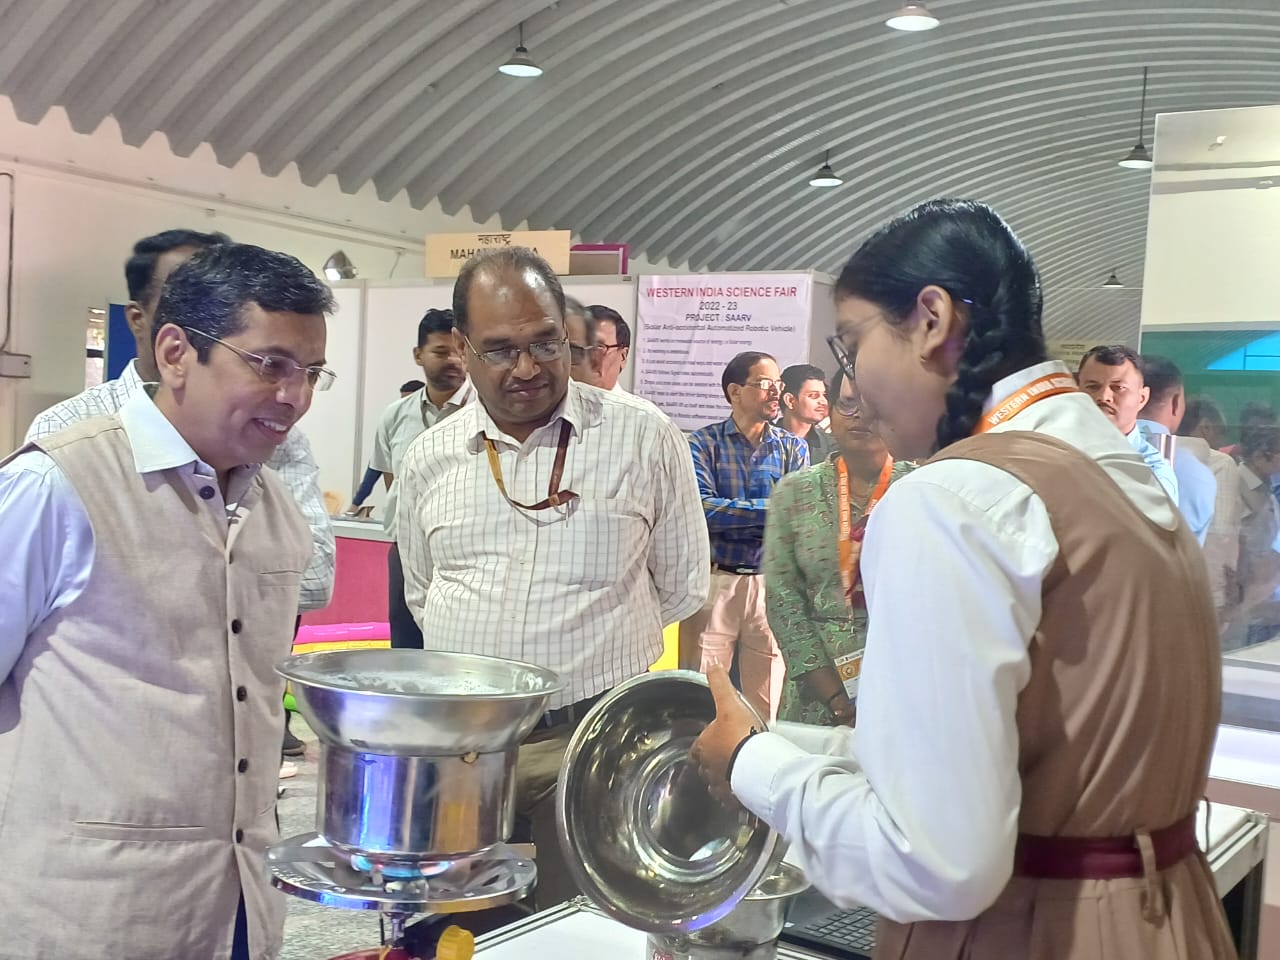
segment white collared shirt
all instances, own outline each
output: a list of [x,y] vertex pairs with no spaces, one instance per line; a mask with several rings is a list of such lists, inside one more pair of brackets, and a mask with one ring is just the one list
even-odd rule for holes
[[[0,641],[0,682],[8,675],[34,627],[77,598],[89,580],[94,561],[94,536],[78,493],[49,455],[36,448],[18,453],[0,469],[0,543],[5,544],[0,563]],[[225,499],[219,489],[216,471],[199,459],[186,441],[155,405],[145,389],[137,389],[119,408],[120,421],[131,446],[135,469],[142,475],[176,468],[195,496],[224,511],[229,524],[236,515],[240,500],[258,472],[259,465],[237,467],[230,471]]]
[[[734,765],[732,785],[736,795],[791,842],[790,856],[821,891],[840,904],[865,904],[898,922],[969,919],[988,906],[1010,878],[1021,797],[1015,703],[1030,674],[1029,641],[1041,618],[1042,584],[1059,551],[1044,503],[1030,488],[1003,470],[974,460],[929,463],[894,484],[869,520],[862,558],[869,622],[855,731],[786,725],[748,740]],[[1095,460],[1145,516],[1168,530],[1177,524],[1176,508],[1142,459],[1084,393],[1045,397],[993,430],[1032,430],[1066,441]],[[1023,370],[995,385],[986,409],[1040,377],[1067,369],[1052,361]]]
[[373,469],[392,475],[392,483],[387,493],[382,518],[384,531],[395,541],[397,534],[397,512],[399,493],[399,473],[404,456],[412,443],[423,432],[467,404],[473,397],[475,390],[467,377],[444,404],[438,408],[430,399],[426,386],[389,404],[381,416],[375,436],[375,442],[369,465]]
[[[406,603],[423,630],[426,648],[492,655],[533,663],[557,672],[567,685],[549,704],[553,708],[583,700],[645,671],[661,654],[663,627],[699,610],[709,588],[708,539],[687,442],[677,428],[645,402],[570,381],[564,401],[549,422],[521,443],[499,430],[481,402],[473,403],[419,436],[403,459],[398,543],[404,570]],[[490,468],[484,437],[496,440],[503,479],[511,499],[530,504],[546,499],[562,422],[572,426],[560,488],[580,495],[567,505],[536,512],[515,508],[502,496]]]
[[[319,468],[306,435],[295,425],[278,446],[265,465],[276,471],[293,496],[311,530],[313,551],[302,580],[298,607],[304,611],[322,608],[328,603],[332,593],[336,561],[336,546],[330,518],[319,485]],[[144,384],[137,371],[136,360],[131,360],[118,378],[87,389],[81,393],[57,404],[38,415],[27,431],[25,443],[57,432],[74,423],[93,417],[114,413],[122,409],[128,399],[141,391]]]

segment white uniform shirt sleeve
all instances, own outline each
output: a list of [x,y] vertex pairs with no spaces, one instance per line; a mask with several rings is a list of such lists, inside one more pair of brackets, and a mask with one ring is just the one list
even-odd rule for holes
[[[751,738],[734,766],[732,788],[745,805],[778,829],[792,846],[789,856],[829,898],[840,905],[865,904],[898,922],[969,919],[991,904],[1010,878],[1020,802],[1016,700],[1029,677],[1028,641],[1040,620],[1042,582],[1059,551],[1043,502],[1011,475],[985,464],[965,461],[928,466],[894,486],[871,518],[863,556],[869,611],[869,632],[859,695],[857,733],[827,740],[825,753],[813,754],[813,737],[801,746],[774,732]],[[947,488],[929,481],[930,471],[949,470]]]
[[393,403],[382,412],[375,434],[374,446],[369,461],[371,467],[384,473],[395,474],[395,468],[392,452],[392,434],[399,404]]
[[5,545],[0,558],[0,664],[0,682],[7,678],[21,655],[28,636],[43,621],[79,596],[90,578],[94,554],[92,527],[76,492],[51,459],[42,451],[28,451],[0,468],[0,544]]
[[311,531],[313,548],[311,557],[302,579],[299,598],[299,611],[315,610],[328,605],[332,595],[336,565],[336,545],[331,521],[319,484],[319,471],[308,438],[295,426],[279,446],[267,465],[275,469],[295,500]]
[[651,536],[648,568],[657,591],[663,624],[676,623],[702,608],[710,587],[710,550],[708,529],[704,517],[701,499],[686,439],[674,424],[665,424],[661,432],[655,467],[657,472],[654,493],[657,511]]

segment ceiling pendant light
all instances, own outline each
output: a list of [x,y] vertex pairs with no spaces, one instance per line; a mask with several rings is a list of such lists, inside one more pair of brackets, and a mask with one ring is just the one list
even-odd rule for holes
[[817,172],[809,181],[809,185],[815,187],[833,187],[841,185],[843,181],[840,177],[836,175],[829,163],[829,157],[830,153],[828,149],[825,156],[824,162]]
[[1150,170],[1153,165],[1152,155],[1144,143],[1143,136],[1145,109],[1145,101],[1147,89],[1148,68],[1144,67],[1137,143],[1127,155],[1117,163],[1123,168],[1139,170]]
[[1113,270],[1107,280],[1101,285],[1103,289],[1114,290],[1119,289],[1123,289],[1124,285],[1118,277],[1117,272]]
[[523,40],[523,21],[518,26],[518,44],[512,56],[502,65],[498,68],[500,73],[508,76],[520,78],[534,78],[542,75],[543,71],[531,58]]
[[330,282],[353,279],[357,276],[356,268],[344,251],[338,250],[327,259],[322,268],[325,276]]
[[910,32],[918,32],[930,30],[936,28],[940,22],[938,18],[931,14],[925,3],[906,3],[898,12],[885,21],[886,26],[896,30]]

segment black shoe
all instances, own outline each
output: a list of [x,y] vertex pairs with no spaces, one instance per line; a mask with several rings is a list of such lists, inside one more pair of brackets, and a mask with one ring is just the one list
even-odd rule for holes
[[282,746],[282,755],[285,757],[302,757],[305,752],[305,746],[303,742],[292,733],[289,727],[290,713],[286,711],[286,718]]

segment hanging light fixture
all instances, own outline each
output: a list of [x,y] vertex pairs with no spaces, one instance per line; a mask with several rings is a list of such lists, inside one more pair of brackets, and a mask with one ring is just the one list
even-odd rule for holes
[[542,75],[543,71],[531,58],[523,40],[523,21],[518,25],[518,44],[512,56],[502,65],[498,68],[500,73],[509,76],[519,78],[534,78]]
[[1144,142],[1143,137],[1145,110],[1145,101],[1147,89],[1148,68],[1144,67],[1137,143],[1127,155],[1117,163],[1125,169],[1150,170],[1153,165],[1153,157]]
[[925,3],[906,3],[898,12],[885,21],[886,26],[896,30],[910,32],[918,32],[930,30],[939,26],[940,22],[928,9]]
[[324,275],[331,282],[353,279],[357,276],[356,268],[344,251],[338,250],[325,261],[323,268]]
[[1118,277],[1117,272],[1113,270],[1107,280],[1101,285],[1103,289],[1114,290],[1119,289],[1123,289],[1124,285]]
[[809,185],[815,187],[833,187],[841,185],[843,181],[840,177],[836,175],[829,163],[829,159],[830,151],[828,150],[825,155],[824,162],[817,172],[809,181]]

